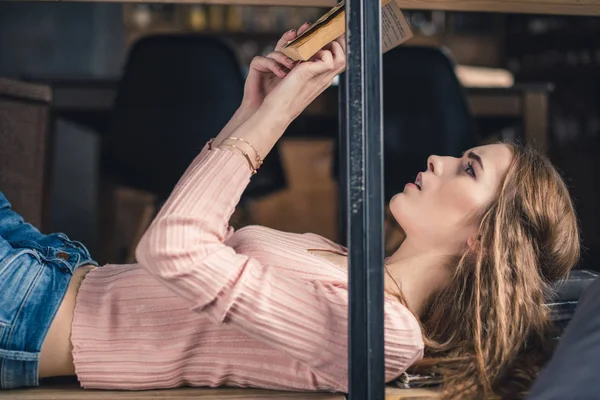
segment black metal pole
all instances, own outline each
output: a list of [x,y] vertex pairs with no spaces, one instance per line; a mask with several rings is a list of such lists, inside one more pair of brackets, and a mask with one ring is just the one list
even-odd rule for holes
[[342,200],[339,203],[339,210],[338,214],[339,218],[338,229],[339,227],[339,241],[342,246],[347,246],[347,238],[348,234],[347,227],[348,220],[347,207],[347,163],[347,135],[346,102],[347,96],[346,73],[342,73],[339,80],[338,95],[338,158],[337,162],[338,186],[338,198]]
[[384,358],[383,277],[383,159],[381,37],[381,0],[346,0],[347,61],[347,148],[348,192],[349,292],[349,400],[383,400],[385,393]]

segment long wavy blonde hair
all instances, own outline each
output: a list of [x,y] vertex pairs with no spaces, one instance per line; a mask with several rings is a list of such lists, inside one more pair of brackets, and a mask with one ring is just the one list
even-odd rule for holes
[[548,159],[531,149],[507,142],[513,152],[513,159],[496,197],[477,217],[479,224],[479,240],[467,252],[451,263],[451,281],[445,288],[430,299],[420,319],[425,341],[425,358],[413,367],[412,372],[440,374],[444,379],[443,398],[448,399],[484,398],[493,394],[512,399],[522,397],[551,353],[553,345],[549,312],[544,303],[551,294],[551,284],[565,277],[578,261],[580,252],[580,240],[576,215],[567,187],[559,174]]

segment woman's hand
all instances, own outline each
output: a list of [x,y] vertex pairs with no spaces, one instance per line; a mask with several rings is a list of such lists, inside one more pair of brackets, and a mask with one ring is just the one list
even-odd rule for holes
[[[236,137],[235,145],[253,157],[257,154],[261,159],[265,158],[293,120],[320,94],[331,85],[334,77],[343,71],[346,65],[345,44],[345,37],[342,36],[318,52],[309,61],[299,63],[283,78],[278,79],[277,84],[265,86],[268,91],[259,107],[247,117],[242,116],[242,107],[236,115],[230,123],[232,128],[226,127],[212,144],[219,147],[223,143],[226,149],[231,150],[228,137]],[[248,147],[244,142],[252,144]]]
[[259,55],[253,59],[249,67],[248,75],[245,82],[244,95],[242,102],[242,106],[248,113],[252,113],[260,107],[266,97],[297,64],[292,60],[283,54],[281,51],[286,44],[304,32],[310,27],[310,23],[306,22],[297,30],[291,30],[283,34],[276,46],[274,51],[265,57]]
[[254,115],[263,103],[265,98],[297,64],[290,60],[280,51],[286,44],[304,32],[310,27],[310,23],[307,22],[300,27],[297,33],[294,29],[284,33],[278,42],[274,51],[265,57],[259,56],[255,57],[251,63],[244,87],[244,93],[241,105],[213,142],[213,146],[218,146],[238,128],[242,124]]
[[318,52],[308,61],[297,64],[277,86],[271,89],[264,100],[263,105],[285,116],[287,121],[291,122],[319,95],[332,84],[334,78],[346,68],[345,36],[341,36]]

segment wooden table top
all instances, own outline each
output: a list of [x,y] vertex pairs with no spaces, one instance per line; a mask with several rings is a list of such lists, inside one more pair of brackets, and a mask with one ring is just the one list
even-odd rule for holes
[[[288,400],[345,400],[346,398],[344,394],[328,393],[288,392],[252,389],[228,388],[181,388],[164,390],[136,391],[88,390],[80,388],[76,381],[69,379],[44,382],[37,388],[23,389],[4,391],[0,397],[4,400],[117,400],[187,399],[242,400],[271,400],[275,399]],[[388,387],[386,391],[386,400],[438,399],[436,392],[422,389],[403,389]]]
[[[401,8],[406,9],[438,10],[453,11],[469,11],[515,13],[553,14],[574,15],[600,15],[600,0],[400,0]],[[330,7],[336,4],[338,0],[125,0],[100,0],[106,2],[114,2],[149,3],[153,2],[170,3],[219,4],[246,5],[306,6]],[[80,1],[92,1],[97,2],[98,0],[76,0]]]

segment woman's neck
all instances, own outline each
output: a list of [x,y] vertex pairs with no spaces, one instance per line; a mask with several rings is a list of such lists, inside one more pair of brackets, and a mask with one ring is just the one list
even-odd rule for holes
[[[416,315],[421,315],[427,302],[432,295],[440,290],[445,286],[449,279],[449,274],[447,269],[448,255],[437,253],[430,249],[421,247],[411,241],[407,237],[399,248],[392,256],[388,258],[386,264],[390,272],[401,287],[402,294],[407,303],[408,308]],[[393,281],[386,276],[386,281],[385,286],[391,290],[396,290]]]

